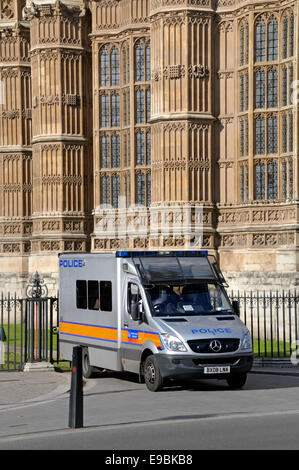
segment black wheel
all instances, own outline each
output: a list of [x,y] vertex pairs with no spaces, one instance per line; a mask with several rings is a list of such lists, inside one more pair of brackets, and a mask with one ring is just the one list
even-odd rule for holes
[[161,390],[163,386],[163,380],[156,358],[152,355],[151,355],[146,358],[144,365],[144,377],[145,383],[148,389],[149,390],[155,392]]
[[235,373],[237,374],[232,374],[226,379],[228,384],[231,388],[236,389],[242,388],[245,384],[246,383],[247,375],[246,373]]
[[94,372],[94,368],[90,365],[88,349],[86,348],[84,348],[82,354],[82,372],[84,377],[86,378],[90,378],[93,376]]

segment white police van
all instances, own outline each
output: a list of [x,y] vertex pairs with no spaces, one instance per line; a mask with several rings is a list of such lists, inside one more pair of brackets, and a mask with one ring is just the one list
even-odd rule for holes
[[247,372],[251,369],[253,360],[252,343],[249,331],[239,318],[238,303],[231,304],[224,288],[225,282],[214,257],[203,251],[174,251],[170,252],[148,251],[120,251],[112,253],[73,254],[60,254],[59,259],[60,350],[62,359],[71,360],[73,345],[83,346],[83,372],[85,377],[90,377],[95,368],[138,373],[140,380],[144,380],[149,390],[156,391],[162,388],[166,379],[205,378],[225,379],[232,388],[242,387],[246,381]]

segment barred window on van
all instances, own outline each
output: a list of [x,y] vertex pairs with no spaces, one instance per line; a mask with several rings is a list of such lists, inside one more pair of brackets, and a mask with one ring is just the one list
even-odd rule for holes
[[112,285],[111,281],[100,281],[100,310],[109,312],[112,311]]

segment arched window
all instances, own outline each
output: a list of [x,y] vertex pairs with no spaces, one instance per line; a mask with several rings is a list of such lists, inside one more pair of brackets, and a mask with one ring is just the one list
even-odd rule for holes
[[151,52],[150,45],[149,41],[146,45],[146,81],[150,81],[151,77],[151,63],[150,65],[151,57]]
[[103,86],[109,86],[109,57],[108,52],[106,48],[103,48],[100,53],[100,85]]
[[129,48],[128,46],[124,46],[122,50],[123,68],[123,82],[124,84],[128,84],[130,80],[130,72],[129,68],[130,62],[130,55]]
[[284,59],[288,57],[288,20],[288,16],[286,15],[283,20],[283,47],[282,45],[283,54],[282,54]]
[[264,22],[261,18],[255,25],[255,58],[256,62],[261,62],[266,60],[266,27]]
[[113,47],[111,51],[111,86],[118,86],[120,83],[120,73],[119,56],[119,52],[117,48]]
[[240,28],[240,66],[242,66],[248,63],[248,59],[249,41],[249,31],[248,24],[247,22],[243,22]]
[[273,61],[278,59],[278,23],[275,17],[272,17],[269,22],[268,25],[268,61]]
[[290,18],[290,44],[289,51],[291,58],[294,54],[294,15],[292,14]]
[[139,41],[135,47],[135,75],[136,81],[144,81],[144,77],[145,77],[144,73],[145,59],[144,49],[143,44]]

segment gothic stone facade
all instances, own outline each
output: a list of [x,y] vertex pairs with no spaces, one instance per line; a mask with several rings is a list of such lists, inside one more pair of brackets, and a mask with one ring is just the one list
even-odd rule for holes
[[[218,257],[224,272],[232,287],[294,287],[298,281],[299,165],[299,93],[298,0],[36,0],[0,0],[0,288],[23,288],[29,274],[38,270],[56,290],[58,253],[130,249],[175,249],[187,247],[185,233],[176,233],[174,217],[171,221],[174,229],[170,235],[158,230],[154,237],[144,236],[149,217],[162,228],[165,208],[191,206],[191,222],[196,223],[195,207],[203,204],[203,246]],[[117,220],[121,220],[126,208],[142,203],[144,209],[127,213],[127,220],[137,223],[124,235],[113,230],[99,206],[109,203],[115,211]]]

